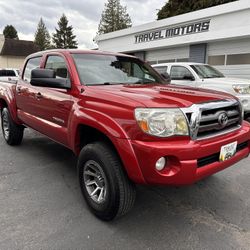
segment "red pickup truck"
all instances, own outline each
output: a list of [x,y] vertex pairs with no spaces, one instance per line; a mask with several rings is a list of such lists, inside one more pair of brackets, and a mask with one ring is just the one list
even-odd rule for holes
[[26,60],[20,78],[16,84],[0,82],[0,104],[3,135],[8,145],[17,145],[22,142],[24,128],[29,127],[47,136],[53,140],[67,147],[79,156],[78,165],[78,177],[83,195],[92,212],[102,220],[111,220],[124,214],[132,207],[135,200],[135,184],[158,185],[187,185],[213,174],[234,164],[249,155],[250,149],[250,124],[242,120],[242,108],[240,102],[234,97],[228,94],[206,90],[169,85],[164,78],[148,65],[136,57],[119,54],[95,51],[67,50],[51,50],[30,55]]

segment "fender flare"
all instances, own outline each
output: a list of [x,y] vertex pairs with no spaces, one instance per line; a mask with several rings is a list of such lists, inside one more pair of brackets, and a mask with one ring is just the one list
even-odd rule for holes
[[83,125],[88,126],[95,129],[105,135],[110,141],[113,145],[117,152],[130,179],[135,183],[146,184],[145,180],[142,173],[134,151],[130,140],[123,129],[113,119],[102,113],[92,110],[82,109],[79,114],[79,110],[73,114],[70,122],[70,126],[69,131],[72,131],[70,135],[70,146],[77,156],[80,152],[77,140],[79,137],[79,126]]

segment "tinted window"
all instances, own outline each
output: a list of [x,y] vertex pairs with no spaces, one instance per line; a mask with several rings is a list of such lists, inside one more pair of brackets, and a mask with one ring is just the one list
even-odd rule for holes
[[14,71],[15,70],[0,70],[0,77],[15,77],[16,75]]
[[250,64],[250,53],[246,54],[240,54],[228,55],[227,58],[227,65],[237,65],[246,64]]
[[166,73],[168,68],[167,66],[162,66],[160,67],[154,67],[157,72],[161,74]]
[[0,70],[0,77],[5,77],[6,75],[6,70]]
[[185,80],[186,76],[187,78],[189,77],[193,77],[192,73],[185,67],[181,66],[172,66],[170,74],[171,79],[174,80]]
[[224,65],[225,63],[225,55],[219,55],[215,56],[209,56],[208,59],[208,64],[213,65]]
[[45,68],[54,70],[56,74],[56,78],[69,78],[69,76],[66,63],[64,59],[60,56],[49,56],[46,62]]
[[41,59],[41,57],[37,57],[29,59],[26,65],[23,78],[25,81],[30,82],[31,76],[31,71],[34,69],[39,68]]
[[162,83],[162,79],[155,73],[149,65],[141,61],[136,58],[123,56],[109,55],[82,54],[81,54],[73,54],[78,73],[82,83],[89,85],[97,85],[120,84],[137,84],[158,83]]

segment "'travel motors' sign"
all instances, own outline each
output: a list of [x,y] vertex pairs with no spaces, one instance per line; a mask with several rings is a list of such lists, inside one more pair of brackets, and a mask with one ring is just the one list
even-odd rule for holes
[[164,28],[160,30],[152,31],[143,33],[136,35],[135,36],[135,43],[142,43],[147,42],[174,37],[181,36],[198,33],[205,32],[209,31],[210,25],[210,20],[207,20],[203,21],[192,23],[182,25],[174,27],[168,28]]

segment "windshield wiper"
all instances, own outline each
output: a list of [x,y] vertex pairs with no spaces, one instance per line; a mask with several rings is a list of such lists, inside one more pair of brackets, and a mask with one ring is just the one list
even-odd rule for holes
[[105,82],[101,85],[119,85],[123,83],[118,82],[120,83],[116,82]]
[[118,83],[114,82],[105,82],[103,83],[97,83],[85,84],[88,86],[95,86],[110,85],[119,85],[123,83],[120,83],[116,82]]
[[151,84],[152,82],[152,84],[157,82],[149,80],[146,81],[140,80],[139,80],[137,81],[129,84]]

